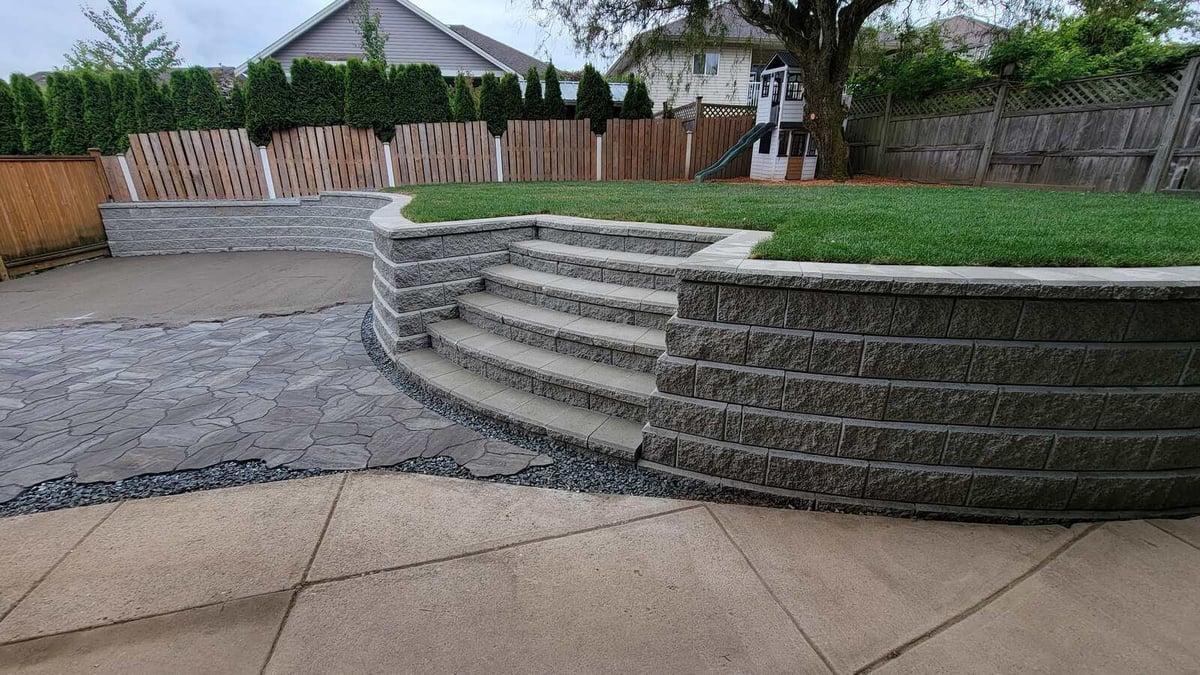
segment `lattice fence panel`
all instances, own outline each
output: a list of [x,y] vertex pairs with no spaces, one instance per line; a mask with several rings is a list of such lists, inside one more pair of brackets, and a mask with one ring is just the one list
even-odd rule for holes
[[716,118],[739,117],[756,114],[756,108],[753,106],[746,106],[722,104],[709,104],[705,103],[703,106],[703,115],[707,118]]
[[878,94],[880,95],[861,96],[853,98],[849,115],[855,117],[863,117],[883,114],[887,103],[887,94]]
[[1005,111],[1015,112],[1077,107],[1083,106],[1169,100],[1174,97],[1179,88],[1181,78],[1179,73],[1142,72],[1133,74],[1101,77],[1064,82],[1056,87],[1048,89],[1014,89],[1007,95]]
[[994,84],[980,87],[954,90],[934,94],[919,100],[898,100],[893,102],[893,116],[901,116],[949,115],[989,109],[994,106],[998,90]]
[[696,116],[696,106],[694,101],[692,103],[672,109],[672,116],[677,119],[688,125],[694,123]]

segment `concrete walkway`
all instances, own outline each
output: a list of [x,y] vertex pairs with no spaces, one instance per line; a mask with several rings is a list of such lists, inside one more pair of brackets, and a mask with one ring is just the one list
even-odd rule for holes
[[1027,528],[941,523],[563,492],[403,474],[369,472],[211,491],[0,520],[0,672],[679,672],[817,673],[822,672],[1195,672],[1200,655],[1200,520]]
[[372,259],[363,256],[310,252],[237,252],[143,257],[94,260],[0,283],[0,331],[112,322],[128,325],[181,325],[189,322],[308,312],[343,303],[368,304],[371,299]]

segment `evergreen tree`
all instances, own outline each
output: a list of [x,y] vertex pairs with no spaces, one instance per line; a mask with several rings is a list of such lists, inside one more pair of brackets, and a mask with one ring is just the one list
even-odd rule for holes
[[83,155],[88,153],[89,139],[84,119],[84,98],[82,82],[78,75],[65,71],[56,71],[49,74],[47,81],[46,104],[52,130],[51,149],[55,155]]
[[11,89],[6,82],[0,79],[0,155],[16,155],[21,153],[22,147],[20,129],[17,121],[16,102]]
[[387,76],[382,66],[375,64],[369,64],[357,59],[350,59],[348,63],[345,100],[345,121],[350,126],[360,128],[372,128],[382,140],[389,140],[394,135],[393,114],[389,102]]
[[565,104],[563,100],[557,70],[551,62],[547,67],[545,75],[545,92],[544,103],[547,119],[567,119]]
[[273,59],[266,59],[248,66],[245,94],[245,126],[251,140],[258,145],[266,145],[270,143],[272,131],[287,129],[293,126],[293,105],[290,86],[279,62]]
[[389,108],[391,125],[413,124],[421,121],[421,104],[419,90],[418,73],[415,65],[392,65],[388,73],[388,84],[391,98]]
[[136,109],[136,88],[135,83],[129,75],[122,71],[115,71],[109,75],[110,94],[113,106],[115,150],[123,153],[128,147],[128,134],[137,132]]
[[450,109],[449,88],[440,70],[436,65],[428,64],[418,64],[411,67],[414,72],[417,81],[419,121],[426,122],[445,122],[451,120]]
[[158,76],[147,70],[141,70],[135,74],[135,114],[137,131],[143,133],[175,130],[175,123],[172,104],[164,88],[160,86]]
[[546,108],[543,98],[541,84],[538,72],[535,67],[530,67],[527,72],[524,105],[524,118],[530,120],[540,120],[547,119]]
[[210,70],[202,66],[194,66],[188,69],[190,84],[190,89],[187,103],[195,129],[216,129],[223,127],[224,117],[224,106],[223,99]]
[[89,147],[98,147],[106,155],[117,154],[120,150],[120,133],[116,126],[116,109],[112,97],[112,91],[108,78],[89,71],[81,71],[80,76],[83,89],[84,121]]
[[486,121],[490,133],[494,136],[502,136],[506,129],[506,117],[505,117],[503,96],[498,79],[491,73],[485,73],[482,77],[479,93],[479,118]]
[[238,81],[231,89],[224,103],[225,120],[224,127],[233,129],[245,127],[246,121],[246,103],[244,86]]
[[167,38],[162,32],[162,25],[153,11],[141,16],[146,3],[142,1],[130,10],[127,0],[107,0],[109,8],[99,13],[86,6],[82,7],[84,15],[104,36],[102,40],[77,41],[65,58],[72,68],[104,71],[123,70],[127,71],[148,70],[160,74],[181,64],[182,60],[178,56],[179,44]]
[[328,126],[340,124],[343,116],[345,83],[341,79],[337,67],[326,62],[312,59],[302,58],[293,62],[291,68],[291,83],[295,106],[294,110],[295,122],[303,126]]
[[649,119],[654,117],[653,104],[649,96],[648,90],[644,81],[630,74],[625,97],[620,115],[622,119]]
[[196,123],[189,105],[189,100],[191,96],[192,80],[189,70],[185,69],[176,69],[171,72],[166,89],[170,100],[176,127],[180,129],[197,129]]
[[515,74],[509,73],[501,77],[500,84],[504,115],[506,120],[521,120],[524,116],[524,104],[519,79]]
[[11,86],[16,105],[17,117],[22,139],[22,153],[28,155],[50,155],[52,134],[44,96],[40,87],[29,77],[19,74],[13,74],[11,80]]
[[479,119],[476,101],[470,81],[464,74],[460,73],[455,80],[451,105],[452,119],[456,122],[472,122]]
[[578,89],[576,119],[590,119],[590,127],[593,132],[598,135],[605,133],[607,126],[607,120],[612,116],[613,102],[609,85],[595,68],[588,63],[583,70]]

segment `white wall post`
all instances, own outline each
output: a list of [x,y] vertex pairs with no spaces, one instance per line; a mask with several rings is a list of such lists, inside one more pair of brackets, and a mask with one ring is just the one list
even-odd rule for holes
[[128,164],[124,155],[118,155],[117,159],[132,201],[136,202],[140,201]]
[[603,181],[603,145],[602,141],[603,137],[602,135],[595,136],[596,146],[596,165],[595,169],[596,181]]
[[685,178],[690,178],[691,176],[692,153],[693,141],[693,136],[694,132],[688,131],[686,135],[685,166]]
[[503,166],[503,162],[501,145],[501,141],[500,137],[494,137],[495,150],[497,173],[497,182],[504,182]]
[[277,199],[266,148],[261,146],[258,148],[267,188],[268,199],[273,200]]
[[387,184],[390,189],[396,187],[393,165],[392,164],[392,157],[390,149],[390,143],[384,143],[383,147],[386,166],[386,172]]

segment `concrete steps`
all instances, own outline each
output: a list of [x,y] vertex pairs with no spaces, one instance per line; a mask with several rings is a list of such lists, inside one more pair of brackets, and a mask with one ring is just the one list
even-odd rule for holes
[[632,461],[635,457],[642,440],[642,422],[635,422],[545,398],[502,384],[458,365],[430,349],[405,352],[397,357],[397,362],[426,390],[475,412],[535,434],[544,435],[555,441],[577,448]]
[[483,268],[484,291],[467,292],[454,298],[457,318],[425,325],[433,348],[400,354],[397,361],[419,385],[478,414],[576,447],[632,461],[638,458],[648,401],[656,386],[655,366],[665,349],[664,327],[677,310],[675,268],[684,258],[585,247],[542,240],[509,243],[509,263]]
[[655,289],[669,290],[677,287],[674,270],[685,258],[591,248],[540,240],[514,242],[510,247],[511,263],[539,271],[593,281]]
[[600,320],[634,325],[663,330],[667,320],[677,311],[677,295],[671,291],[581,279],[510,264],[487,268],[482,271],[486,289],[490,293],[529,304]]
[[459,316],[462,320],[513,340],[550,351],[586,358],[593,361],[647,373],[653,372],[657,358],[665,351],[665,334],[662,330],[595,319],[528,304],[489,293],[484,292],[458,296],[457,301]]
[[513,388],[557,401],[637,422],[644,420],[647,401],[655,386],[654,374],[629,370],[532,346],[507,338],[461,320],[449,320],[428,326],[434,350],[443,357],[467,369]]

